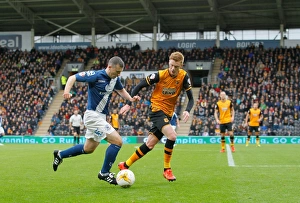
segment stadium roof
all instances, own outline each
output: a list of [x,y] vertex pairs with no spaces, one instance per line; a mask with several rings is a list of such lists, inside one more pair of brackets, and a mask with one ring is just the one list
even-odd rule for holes
[[160,20],[160,29],[162,33],[179,32],[212,31],[216,31],[216,25],[220,24],[220,31],[238,30],[263,29],[272,29],[279,30],[280,24],[284,24],[284,28],[300,28],[300,0],[2,0],[0,3],[0,31],[28,31],[33,27],[35,30],[35,35],[45,35],[50,34],[70,35],[75,34],[90,35],[93,23],[97,34],[148,33],[153,33],[153,26]]

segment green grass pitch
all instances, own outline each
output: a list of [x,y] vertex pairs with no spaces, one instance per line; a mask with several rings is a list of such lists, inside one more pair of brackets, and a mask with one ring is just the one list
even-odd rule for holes
[[[22,144],[6,144],[0,147],[0,203],[14,202],[18,203],[29,202],[73,203],[78,202],[116,202],[120,203],[137,202],[162,202],[178,203],[213,202],[228,202],[232,203],[239,202],[243,203],[252,202],[300,202],[299,192],[300,188],[300,170],[299,145],[263,145],[259,148],[254,145],[248,147],[236,144],[236,152],[232,154],[232,159],[229,166],[228,158],[230,154],[219,152],[221,146],[216,144],[198,145],[176,145],[171,162],[174,174],[178,180],[174,182],[168,182],[162,177],[163,165],[163,145],[159,144],[148,154],[129,168],[135,173],[136,181],[132,187],[126,189],[98,180],[97,175],[102,165],[107,144],[101,144],[93,154],[65,159],[56,172],[52,171],[52,164],[53,158],[52,153],[54,149],[65,149],[72,146],[60,144],[55,145],[49,144],[42,145]],[[139,144],[124,144],[111,171],[118,172],[117,163],[126,160]]]

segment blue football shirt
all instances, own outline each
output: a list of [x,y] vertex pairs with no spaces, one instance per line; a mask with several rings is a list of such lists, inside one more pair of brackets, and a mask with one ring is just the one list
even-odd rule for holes
[[96,71],[87,71],[78,73],[75,75],[76,79],[76,81],[83,82],[87,82],[88,84],[88,101],[87,110],[93,110],[99,112],[99,113],[108,114],[108,105],[109,105],[112,93],[115,90],[122,90],[123,86],[120,81],[119,77],[112,79],[108,76],[105,70],[100,70]]

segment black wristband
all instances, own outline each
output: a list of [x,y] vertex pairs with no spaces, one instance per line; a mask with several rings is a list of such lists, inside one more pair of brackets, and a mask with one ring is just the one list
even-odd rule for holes
[[186,109],[185,112],[186,110],[189,114],[190,113],[190,109]]

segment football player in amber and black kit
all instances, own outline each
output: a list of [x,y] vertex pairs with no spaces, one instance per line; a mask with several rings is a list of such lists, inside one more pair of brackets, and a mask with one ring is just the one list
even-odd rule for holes
[[[127,169],[136,161],[141,158],[154,148],[154,147],[165,134],[167,138],[164,149],[164,169],[163,176],[169,181],[175,181],[176,179],[172,172],[170,163],[177,134],[170,124],[170,120],[173,114],[177,100],[182,90],[186,91],[189,101],[187,106],[182,116],[182,119],[185,123],[189,117],[189,113],[194,104],[194,101],[192,93],[190,79],[186,71],[182,69],[184,60],[184,56],[179,52],[173,52],[169,58],[169,69],[161,70],[148,76],[137,85],[132,91],[131,95],[137,95],[142,88],[156,84],[151,97],[151,104],[149,114],[150,120],[153,124],[152,129],[151,129],[146,143],[143,144],[124,162],[118,164],[120,170]],[[129,101],[120,111],[120,113],[126,113],[130,108],[131,103]]]

